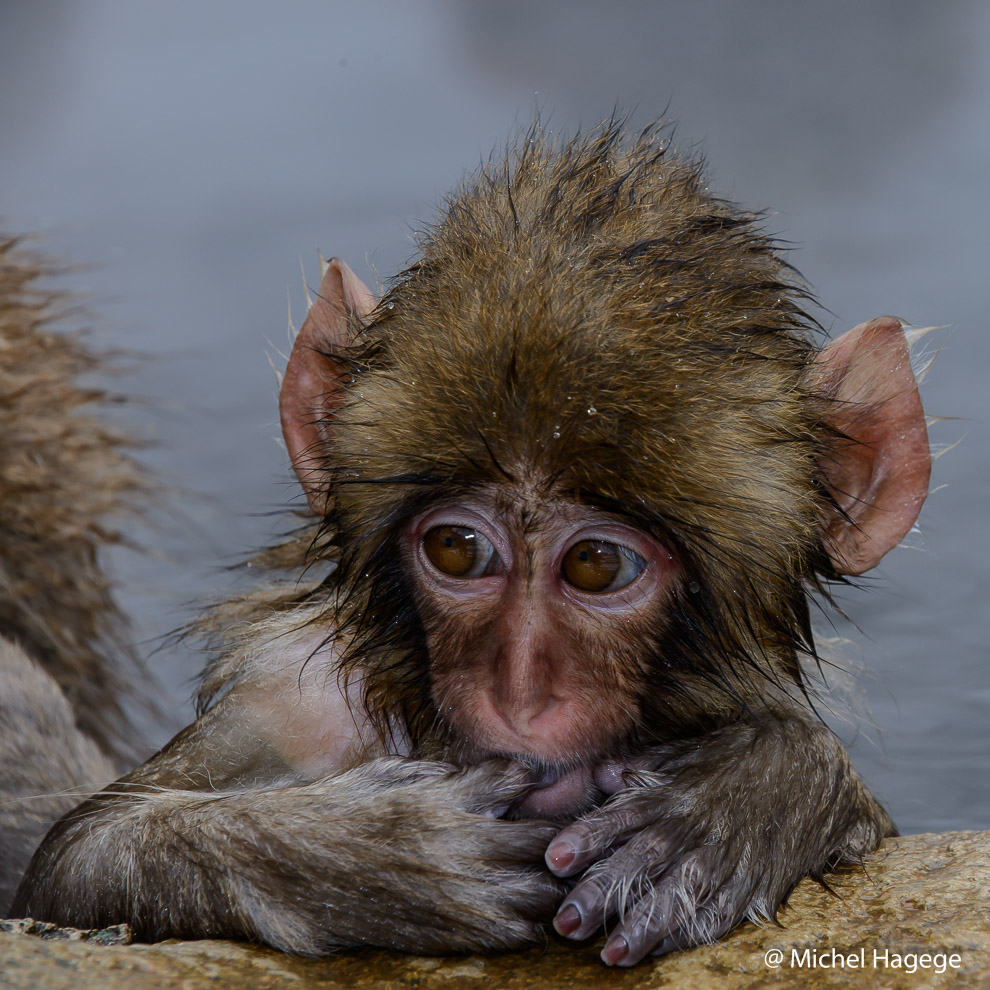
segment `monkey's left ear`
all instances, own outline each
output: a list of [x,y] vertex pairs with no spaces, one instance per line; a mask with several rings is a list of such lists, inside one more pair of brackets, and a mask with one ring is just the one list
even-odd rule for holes
[[284,437],[293,468],[314,511],[322,516],[328,508],[326,437],[333,410],[341,401],[341,380],[348,373],[345,366],[327,355],[344,351],[350,342],[355,326],[366,320],[377,304],[375,296],[342,260],[334,258],[329,261],[323,274],[319,291],[295,340],[282,381],[279,398],[280,418]]
[[925,418],[901,322],[893,317],[882,317],[860,325],[825,347],[814,364],[815,389],[833,401],[829,423],[849,440],[839,440],[821,464],[825,480],[841,511],[833,513],[826,525],[826,545],[833,565],[840,574],[860,575],[871,568],[906,535],[915,522],[928,491],[931,461]]

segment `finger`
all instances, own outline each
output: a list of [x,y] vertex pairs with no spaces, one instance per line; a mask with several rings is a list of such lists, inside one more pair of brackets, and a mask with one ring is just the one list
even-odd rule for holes
[[650,952],[650,956],[657,956],[703,944],[709,944],[718,940],[735,926],[736,920],[730,920],[723,915],[720,905],[714,901],[710,901],[700,907],[691,921],[673,931],[661,940]]
[[577,873],[606,854],[618,841],[623,832],[618,823],[594,822],[582,822],[572,823],[556,835],[546,849],[545,860],[548,867],[553,873],[561,877],[568,877]]
[[554,928],[560,935],[577,940],[588,938],[598,930],[615,911],[618,903],[618,897],[612,889],[611,881],[606,876],[593,876],[582,879],[581,883],[569,893],[561,904],[553,921]]
[[659,876],[681,848],[677,834],[669,834],[656,828],[641,834],[611,856],[593,865],[565,899],[554,920],[554,925],[559,934],[576,939],[586,939],[617,913],[624,902],[639,900],[645,890],[652,891],[651,877]]
[[609,965],[632,966],[669,939],[676,946],[678,934],[689,940],[689,944],[711,940],[711,933],[720,915],[717,893],[731,898],[731,891],[723,887],[728,877],[720,851],[714,846],[704,846],[687,853],[652,886],[643,885],[638,900],[624,911],[622,921],[611,934],[602,952],[602,960]]
[[[661,955],[671,951],[716,941],[724,936],[745,918],[748,907],[754,903],[757,885],[747,881],[745,873],[737,867],[734,871],[723,870],[725,875],[717,882],[717,888],[712,896],[700,906],[693,917],[663,938],[651,951],[651,955]],[[722,857],[722,865],[726,866],[727,857]],[[772,902],[777,903],[780,897]]]
[[690,892],[684,891],[676,912],[668,898],[647,895],[628,912],[626,918],[610,935],[601,953],[601,959],[607,965],[625,967],[635,965],[662,941],[670,935],[672,930],[678,930],[685,912],[695,913],[695,906],[689,903]]
[[641,791],[625,791],[618,794],[603,806],[563,829],[547,847],[546,862],[549,869],[557,875],[563,877],[571,876],[600,859],[617,846],[622,845],[629,837],[641,832],[659,817],[656,795]]

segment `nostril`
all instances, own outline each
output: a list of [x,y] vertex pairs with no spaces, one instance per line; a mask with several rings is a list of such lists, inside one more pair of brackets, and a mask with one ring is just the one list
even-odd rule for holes
[[[594,729],[588,725],[587,711],[569,699],[556,698],[546,693],[538,704],[518,703],[513,707],[503,695],[486,691],[480,695],[474,708],[474,721],[467,729],[493,750],[516,754],[529,754],[552,763],[573,758],[575,746],[584,749]],[[539,779],[545,769],[533,766],[533,786],[549,786],[555,782],[555,778]]]
[[490,698],[491,707],[502,721],[520,736],[527,737],[539,732],[541,724],[561,703],[546,691],[538,691],[530,687],[523,689],[513,689],[504,685],[501,690],[496,690]]

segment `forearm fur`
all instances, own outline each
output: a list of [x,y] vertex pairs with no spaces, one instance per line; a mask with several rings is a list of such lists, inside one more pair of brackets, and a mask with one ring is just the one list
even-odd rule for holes
[[470,809],[476,787],[499,788],[490,774],[453,774],[440,765],[383,759],[329,780],[308,784],[208,794],[168,789],[136,793],[104,792],[58,823],[36,856],[14,906],[19,913],[81,927],[97,927],[128,920],[140,939],[156,940],[168,937],[229,937],[254,939],[295,954],[320,955],[339,947],[372,944],[413,951],[439,953],[527,944],[539,935],[534,919],[548,916],[559,886],[533,868],[555,829],[547,824],[503,822]]

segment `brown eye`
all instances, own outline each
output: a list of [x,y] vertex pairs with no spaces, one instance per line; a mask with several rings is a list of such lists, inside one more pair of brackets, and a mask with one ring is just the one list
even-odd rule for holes
[[605,541],[584,540],[577,543],[568,550],[563,559],[561,569],[564,579],[571,585],[579,590],[593,593],[618,590],[629,584],[642,572],[646,565],[644,560],[628,548]]
[[477,578],[493,573],[499,559],[494,547],[484,535],[470,528],[446,525],[436,527],[428,531],[423,538],[423,548],[431,563],[442,573],[459,578]]

